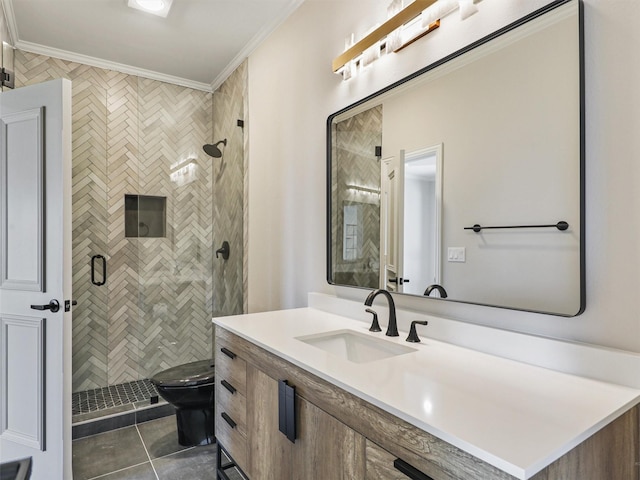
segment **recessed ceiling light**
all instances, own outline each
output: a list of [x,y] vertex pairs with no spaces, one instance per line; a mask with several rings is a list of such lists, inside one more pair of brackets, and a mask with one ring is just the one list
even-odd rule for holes
[[147,12],[156,15],[163,17],[167,16],[171,6],[173,0],[128,0],[128,6],[132,8]]

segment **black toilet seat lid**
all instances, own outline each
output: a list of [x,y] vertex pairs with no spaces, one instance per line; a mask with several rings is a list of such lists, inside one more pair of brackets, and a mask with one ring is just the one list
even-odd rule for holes
[[214,382],[214,360],[202,360],[181,365],[162,371],[153,376],[151,380],[156,386],[169,387],[181,387],[202,385]]

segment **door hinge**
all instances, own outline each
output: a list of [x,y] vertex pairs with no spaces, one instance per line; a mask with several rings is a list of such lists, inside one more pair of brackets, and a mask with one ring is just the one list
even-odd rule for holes
[[3,67],[1,68],[0,69],[0,82],[3,87],[7,87],[8,88],[13,89],[15,85],[14,78],[14,73],[10,71]]

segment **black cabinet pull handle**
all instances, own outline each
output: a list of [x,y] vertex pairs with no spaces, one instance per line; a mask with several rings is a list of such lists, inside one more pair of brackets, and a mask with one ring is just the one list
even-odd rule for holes
[[[101,255],[95,255],[91,257],[91,281],[93,285],[100,286],[105,285],[107,278],[107,271],[106,258]],[[102,281],[96,281],[95,266],[96,260],[101,260],[102,266],[103,277]]]
[[411,465],[404,461],[398,458],[394,462],[394,467],[412,480],[433,480],[433,478],[421,472]]
[[232,429],[235,429],[237,425],[236,422],[233,421],[229,415],[224,412],[222,412],[221,415],[223,419],[227,422]]
[[279,380],[278,385],[278,389],[279,399],[278,403],[279,425],[279,431],[285,435],[292,443],[295,443],[297,430],[296,421],[295,394],[295,387],[288,385],[287,380]]
[[221,385],[227,389],[231,394],[235,394],[236,390],[230,383],[225,380],[221,380]]
[[221,352],[228,356],[229,358],[234,359],[236,358],[236,354],[224,347],[222,347],[221,350]]

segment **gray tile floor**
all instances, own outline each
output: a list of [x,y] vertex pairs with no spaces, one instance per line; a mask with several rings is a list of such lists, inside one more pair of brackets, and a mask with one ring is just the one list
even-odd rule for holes
[[[175,416],[166,417],[73,441],[73,468],[74,480],[88,480],[93,479],[110,480],[216,480],[216,445],[197,447],[184,447],[178,444]],[[229,475],[234,480],[243,478],[238,475]]]

